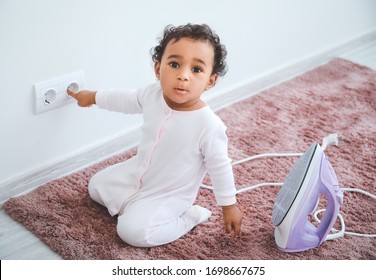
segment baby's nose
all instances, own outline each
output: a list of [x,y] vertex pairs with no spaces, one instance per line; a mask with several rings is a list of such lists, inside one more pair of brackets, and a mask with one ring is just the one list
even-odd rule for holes
[[184,70],[183,68],[183,70],[179,72],[178,77],[177,75],[178,80],[185,81],[189,80],[189,76],[187,70]]

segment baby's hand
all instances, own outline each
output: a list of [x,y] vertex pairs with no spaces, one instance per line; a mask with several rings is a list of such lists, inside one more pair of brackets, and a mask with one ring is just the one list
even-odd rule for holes
[[234,204],[235,205],[223,206],[222,207],[223,217],[226,233],[230,233],[233,231],[232,237],[234,238],[240,234],[241,225],[242,219],[242,214],[238,207]]
[[95,98],[96,92],[94,91],[86,90],[82,90],[76,93],[71,90],[68,87],[67,92],[67,94],[77,100],[77,104],[82,107],[90,107],[90,106],[95,104]]

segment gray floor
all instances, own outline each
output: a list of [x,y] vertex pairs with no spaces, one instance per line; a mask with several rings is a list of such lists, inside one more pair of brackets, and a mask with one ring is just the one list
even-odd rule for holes
[[[5,260],[15,260],[19,259],[24,260],[28,260],[32,259],[37,260],[60,259],[62,258],[54,252],[30,232],[21,225],[13,220],[2,210],[0,212],[0,259]],[[376,70],[376,43],[372,42],[363,45],[340,56],[341,57],[367,66]]]

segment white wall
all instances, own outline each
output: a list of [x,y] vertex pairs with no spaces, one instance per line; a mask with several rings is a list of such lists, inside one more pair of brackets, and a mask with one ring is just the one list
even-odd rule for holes
[[85,70],[87,87],[93,89],[115,87],[135,88],[154,81],[151,59],[149,53],[165,26],[171,23],[177,25],[189,22],[198,23],[208,23],[220,35],[228,50],[228,62],[230,69],[226,76],[209,94],[214,94],[259,74],[284,64],[301,59],[322,50],[376,29],[376,1],[372,0],[217,0],[213,1],[193,0],[187,1],[165,0],[154,1],[146,0],[32,0],[0,0],[0,124],[1,141],[0,150],[0,185],[29,171],[67,157],[115,136],[139,125],[140,118],[101,111],[96,108],[86,109],[79,108],[72,104],[43,114],[33,115],[33,83],[80,70]]

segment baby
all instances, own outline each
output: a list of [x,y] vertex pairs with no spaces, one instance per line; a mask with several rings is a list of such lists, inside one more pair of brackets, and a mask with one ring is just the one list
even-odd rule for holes
[[76,93],[68,89],[68,94],[77,100],[79,106],[86,107],[96,104],[99,108],[130,114],[143,113],[142,137],[135,156],[130,159],[107,168],[94,175],[90,180],[88,190],[92,199],[106,207],[112,216],[118,215],[117,232],[121,239],[128,244],[139,247],[151,247],[169,243],[181,237],[197,225],[206,221],[211,215],[211,211],[194,203],[205,174],[209,174],[217,203],[222,209],[225,231],[235,237],[240,234],[242,215],[236,204],[236,192],[231,162],[228,156],[228,142],[225,125],[201,99],[201,95],[215,85],[219,76],[224,75],[226,71],[225,57],[227,53],[218,36],[206,25],[187,24],[182,26],[166,26],[162,40],[153,50],[154,71],[159,82],[137,90],[102,90],[98,91],[82,90]]

